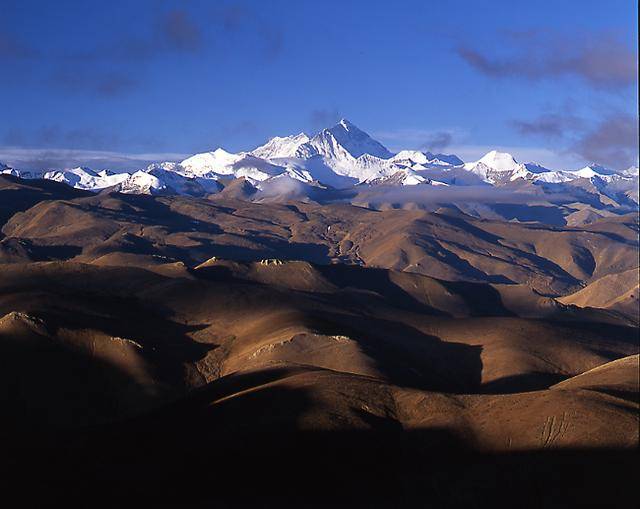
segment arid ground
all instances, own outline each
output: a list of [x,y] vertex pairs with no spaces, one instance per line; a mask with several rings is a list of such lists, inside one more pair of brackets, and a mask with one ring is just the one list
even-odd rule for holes
[[252,202],[242,196],[242,180],[205,199],[83,192],[55,182],[0,176],[0,398],[4,411],[0,426],[3,476],[9,488],[28,478],[30,487],[18,490],[25,504],[53,505],[57,501],[84,507],[154,507],[318,506],[494,507],[501,504],[536,507],[623,506],[634,493],[638,461],[638,216],[632,213],[563,224],[473,217],[452,206],[434,210],[377,208],[347,202]]

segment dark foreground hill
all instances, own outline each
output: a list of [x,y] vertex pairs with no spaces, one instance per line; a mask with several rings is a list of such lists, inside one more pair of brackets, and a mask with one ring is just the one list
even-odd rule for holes
[[[3,265],[0,271],[0,330],[3,419],[1,430],[6,474],[32,476],[40,487],[33,494],[65,500],[109,486],[108,494],[91,504],[160,503],[281,504],[410,505],[414,497],[426,497],[437,505],[483,503],[524,490],[531,490],[523,504],[620,499],[629,493],[623,489],[604,495],[616,482],[626,482],[638,439],[637,330],[617,314],[549,304],[533,294],[515,299],[491,285],[451,283],[418,275],[357,267],[317,266],[302,262],[251,264],[217,261],[179,274],[163,275],[142,269],[59,262]],[[535,318],[517,315],[526,299]],[[62,488],[65,479],[74,479],[74,493]]]

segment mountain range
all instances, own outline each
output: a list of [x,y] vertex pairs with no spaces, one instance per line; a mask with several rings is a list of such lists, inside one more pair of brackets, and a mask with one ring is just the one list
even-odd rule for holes
[[58,170],[25,171],[0,164],[0,172],[24,178],[42,178],[64,183],[76,188],[98,192],[107,189],[136,194],[205,196],[223,190],[232,179],[242,178],[253,191],[276,190],[278,195],[287,196],[294,192],[306,198],[328,191],[361,190],[365,187],[392,186],[435,186],[442,187],[479,186],[510,187],[524,183],[533,183],[543,192],[575,192],[575,188],[587,188],[618,206],[636,208],[638,203],[638,166],[617,172],[593,163],[579,170],[552,170],[535,163],[520,163],[510,154],[493,150],[477,161],[464,162],[455,155],[408,150],[393,153],[366,133],[344,118],[333,127],[323,129],[312,137],[304,133],[282,137],[275,136],[262,145],[248,152],[230,153],[221,148],[191,156],[180,162],[159,162],[131,173],[116,173],[107,169],[96,171],[86,167]]

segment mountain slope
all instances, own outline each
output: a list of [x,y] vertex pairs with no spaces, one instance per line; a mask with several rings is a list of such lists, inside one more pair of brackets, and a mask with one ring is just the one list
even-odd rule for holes
[[638,267],[618,273],[612,273],[595,280],[584,288],[575,293],[561,298],[561,302],[582,307],[588,307],[610,309],[616,310],[633,318],[640,323],[639,282]]
[[0,245],[15,251],[20,243],[27,243],[39,259],[70,259],[89,261],[120,250],[195,265],[215,256],[251,261],[266,258],[300,259],[316,263],[338,262],[402,270],[455,281],[526,284],[543,295],[565,295],[601,277],[637,268],[637,219],[633,215],[600,219],[591,225],[576,227],[549,227],[539,223],[523,224],[477,219],[452,208],[434,212],[419,210],[375,210],[339,203],[325,204],[297,202],[279,203],[277,188],[270,195],[245,181],[228,184],[228,191],[210,195],[205,199],[175,196],[152,196],[105,193],[70,200],[42,201],[27,210],[6,211],[8,221],[1,230],[5,236]]

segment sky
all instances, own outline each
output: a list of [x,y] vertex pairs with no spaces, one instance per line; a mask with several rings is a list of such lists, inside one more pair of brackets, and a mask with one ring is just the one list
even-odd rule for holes
[[534,161],[554,169],[578,168],[592,161],[618,170],[637,163],[638,110],[637,81],[637,2],[629,0],[445,1],[410,0],[238,1],[155,0],[65,1],[1,0],[0,5],[0,161],[22,169],[60,168],[81,164],[96,168],[133,169],[155,160],[179,160],[188,155],[221,147],[230,151],[250,150],[273,136],[317,131],[345,117],[393,150],[417,149],[456,154],[466,161],[476,160],[491,149],[509,150],[519,161]]

